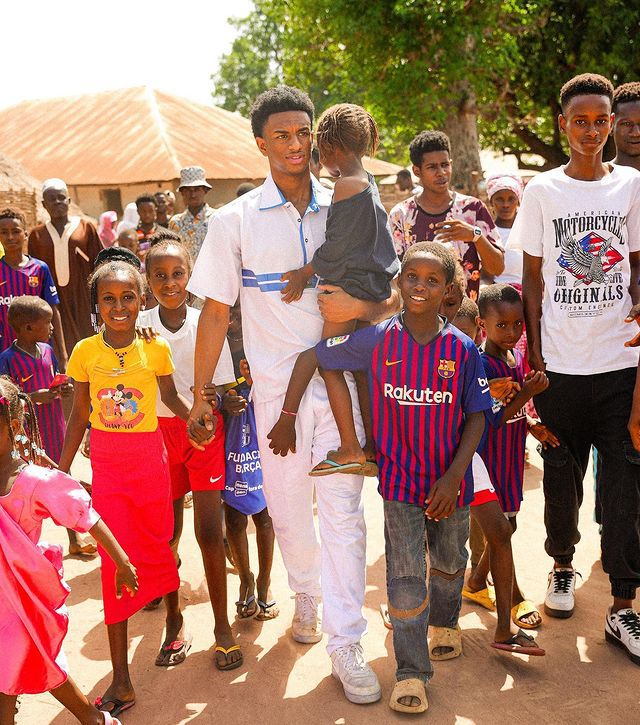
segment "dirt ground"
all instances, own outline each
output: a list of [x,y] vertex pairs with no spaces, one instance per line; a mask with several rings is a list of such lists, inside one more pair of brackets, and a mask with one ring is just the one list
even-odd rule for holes
[[[192,651],[183,665],[167,670],[153,666],[162,635],[163,611],[140,612],[130,620],[130,662],[138,704],[122,716],[124,725],[200,725],[253,722],[265,725],[288,723],[351,725],[421,719],[393,713],[386,704],[394,681],[394,664],[390,633],[384,628],[377,608],[386,599],[381,502],[373,480],[366,480],[364,494],[368,534],[366,614],[370,628],[362,644],[384,690],[380,703],[364,706],[349,704],[331,673],[324,642],[313,646],[296,644],[289,635],[293,606],[281,557],[276,553],[271,589],[281,609],[281,616],[272,622],[241,621],[234,626],[245,656],[242,669],[220,674],[213,665],[212,617],[200,558],[193,534],[191,509],[185,512],[185,533],[181,546],[181,593],[186,618],[194,636]],[[599,562],[599,536],[593,517],[592,479],[588,479],[581,519],[582,538],[574,561],[583,578],[578,584],[576,613],[570,620],[545,620],[538,637],[548,656],[536,659],[499,653],[489,647],[495,616],[472,604],[463,604],[460,622],[463,630],[464,654],[459,659],[435,664],[435,675],[428,689],[430,708],[424,716],[433,722],[487,725],[507,723],[568,723],[620,725],[640,722],[640,671],[619,650],[604,642],[604,613],[609,601],[608,581]],[[65,647],[73,678],[92,699],[104,692],[110,671],[106,633],[102,620],[98,561],[65,560],[66,578],[72,590],[69,600],[70,628]],[[543,549],[541,461],[534,452],[527,474],[525,498],[514,543],[517,570],[522,588],[541,607],[551,564]],[[17,722],[26,725],[65,725],[76,722],[49,694],[23,697]],[[49,541],[66,542],[66,532],[51,525],[43,532]],[[238,577],[229,573],[229,612],[238,594]],[[74,475],[88,477],[86,461],[78,459]],[[255,535],[249,535],[255,562]]]

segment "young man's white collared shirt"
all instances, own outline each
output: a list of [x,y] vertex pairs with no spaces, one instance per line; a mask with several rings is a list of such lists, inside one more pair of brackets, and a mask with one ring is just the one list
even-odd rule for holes
[[254,384],[254,400],[265,402],[284,395],[297,355],[321,340],[322,320],[317,303],[317,278],[313,279],[300,300],[289,305],[282,301],[281,291],[287,284],[280,281],[281,274],[305,265],[324,241],[326,220],[332,192],[321,185],[312,176],[312,197],[306,212],[302,217],[292,203],[286,201],[270,175],[263,185],[242,196],[216,211],[209,223],[208,232],[195,265],[188,287],[191,292],[231,306],[241,297],[244,349],[251,367]]
[[[317,304],[317,279],[311,282],[299,301],[287,305],[281,299],[281,274],[305,265],[324,241],[327,214],[332,193],[312,178],[312,199],[303,216],[283,196],[270,175],[262,185],[215,212],[187,289],[232,307],[240,296],[244,346],[254,382],[255,413],[266,500],[288,575],[289,586],[295,592],[323,598],[322,628],[328,635],[327,652],[359,642],[367,627],[361,610],[364,602],[366,560],[365,549],[366,533],[361,497],[363,476],[336,474],[324,477],[314,493],[314,480],[307,472],[340,443],[323,380],[316,374],[303,397],[296,420],[296,453],[284,457],[273,455],[266,436],[278,419],[289,379],[298,354],[320,341],[323,323]],[[353,380],[349,380],[358,435],[363,436]],[[313,518],[315,496],[322,542],[319,547]]]

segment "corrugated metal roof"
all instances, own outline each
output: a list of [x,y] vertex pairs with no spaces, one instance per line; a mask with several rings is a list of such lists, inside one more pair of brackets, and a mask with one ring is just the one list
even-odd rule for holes
[[[249,120],[218,107],[204,105],[146,87],[136,87],[72,97],[27,101],[0,111],[0,147],[3,152],[19,161],[37,178],[62,177],[70,185],[115,185],[153,181],[169,181],[179,177],[180,168],[190,165],[203,166],[209,179],[263,178],[268,170],[267,160],[257,151]],[[374,176],[394,173],[401,167],[376,159],[366,159],[365,166]]]

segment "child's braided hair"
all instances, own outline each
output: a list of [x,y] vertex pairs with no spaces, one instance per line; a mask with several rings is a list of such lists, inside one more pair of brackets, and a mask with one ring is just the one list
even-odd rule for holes
[[[8,376],[0,376],[0,417],[6,424],[13,447],[22,459],[41,465],[44,452],[34,405],[29,396],[20,390]],[[22,432],[15,436],[11,424],[12,420],[18,420],[22,427]],[[17,444],[23,443],[22,450]]]
[[355,104],[343,103],[334,105],[323,112],[319,118],[316,133],[319,148],[350,150],[355,154],[360,157],[366,154],[373,155],[377,148],[379,141],[379,135],[377,126],[371,114],[363,108]]

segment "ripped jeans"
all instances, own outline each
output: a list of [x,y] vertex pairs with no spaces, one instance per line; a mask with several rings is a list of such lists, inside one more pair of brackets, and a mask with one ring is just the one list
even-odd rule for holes
[[428,683],[433,671],[428,653],[427,632],[430,615],[429,592],[427,586],[427,557],[429,553],[428,539],[430,540],[440,568],[438,574],[431,570],[430,590],[436,602],[438,621],[432,623],[438,626],[455,626],[460,607],[462,583],[467,557],[465,546],[469,531],[469,506],[457,509],[449,519],[438,522],[428,521],[422,507],[409,504],[384,500],[385,545],[388,607],[393,629],[393,643],[397,666],[396,680],[416,678]]

